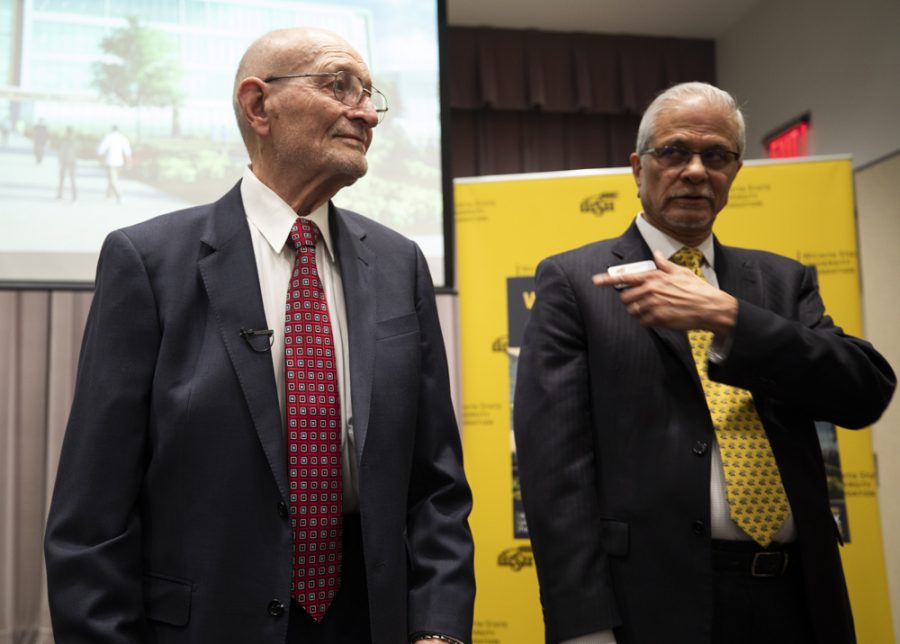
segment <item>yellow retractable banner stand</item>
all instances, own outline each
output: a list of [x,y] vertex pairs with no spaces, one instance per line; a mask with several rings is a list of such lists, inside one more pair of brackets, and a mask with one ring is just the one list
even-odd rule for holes
[[[455,189],[461,343],[464,446],[466,469],[476,498],[471,521],[476,543],[477,593],[474,644],[543,642],[543,630],[536,577],[518,490],[511,412],[518,349],[533,297],[533,277],[536,264],[548,255],[623,233],[640,209],[630,169],[604,170],[457,179]],[[729,204],[719,215],[714,231],[723,244],[770,250],[816,267],[827,312],[850,334],[861,335],[858,261],[850,160],[846,158],[813,158],[784,162],[752,161],[745,163],[732,188]],[[893,642],[876,495],[870,432],[841,430],[823,423],[818,428],[828,471],[832,506],[846,541],[842,553],[860,643],[877,644]]]

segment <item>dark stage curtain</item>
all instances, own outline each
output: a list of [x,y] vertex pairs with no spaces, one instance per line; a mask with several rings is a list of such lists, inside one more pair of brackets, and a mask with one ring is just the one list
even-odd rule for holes
[[450,114],[450,144],[454,177],[624,166],[633,147],[641,112],[658,92],[676,83],[697,80],[715,83],[715,44],[710,40],[462,27],[448,28],[448,87]]

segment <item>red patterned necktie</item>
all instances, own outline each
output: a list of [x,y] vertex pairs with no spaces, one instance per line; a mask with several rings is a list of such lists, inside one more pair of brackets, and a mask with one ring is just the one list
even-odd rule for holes
[[342,431],[331,320],[315,257],[318,228],[304,217],[298,217],[289,235],[297,252],[287,296],[284,340],[285,344],[286,408],[291,516],[294,544],[292,596],[314,620],[321,621],[339,589],[341,576],[342,498],[340,443]]

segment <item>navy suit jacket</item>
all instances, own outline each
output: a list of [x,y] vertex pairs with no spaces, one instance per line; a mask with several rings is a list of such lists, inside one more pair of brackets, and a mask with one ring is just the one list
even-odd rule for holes
[[[238,185],[218,202],[166,215],[110,234],[101,252],[94,297],[84,337],[74,401],[61,456],[45,541],[51,614],[57,643],[144,642],[285,642],[290,594],[292,539],[287,513],[288,489],[285,444],[270,354],[254,352],[239,335],[240,328],[266,328],[253,250]],[[396,644],[419,630],[470,640],[474,592],[473,547],[467,521],[472,499],[462,470],[460,441],[450,398],[446,360],[429,272],[420,250],[411,241],[364,217],[331,206],[330,224],[346,301],[355,445],[359,466],[360,507],[373,641]]]
[[[710,456],[714,430],[685,332],[643,327],[628,315],[615,289],[594,287],[590,276],[616,265],[653,258],[634,223],[621,237],[585,246],[544,260],[537,269],[536,297],[519,357],[514,422],[521,487],[537,569],[548,642],[613,628],[619,644],[709,643],[713,600],[710,543]],[[814,420],[826,420],[847,428],[859,428],[876,420],[888,404],[896,383],[891,367],[867,342],[845,335],[825,313],[813,269],[772,253],[723,246],[715,242],[715,268],[720,287],[740,300],[738,316],[728,360],[708,366],[711,379],[750,390],[770,440],[794,514],[810,610],[819,643],[845,644],[854,641],[851,613],[839,557],[837,529],[830,510],[825,471]]]

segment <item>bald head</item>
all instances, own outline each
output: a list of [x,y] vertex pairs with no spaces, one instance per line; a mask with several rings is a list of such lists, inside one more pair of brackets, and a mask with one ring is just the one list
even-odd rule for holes
[[254,175],[298,212],[307,213],[364,175],[369,167],[366,157],[379,116],[371,96],[371,76],[363,59],[344,39],[328,31],[312,28],[293,28],[270,32],[252,43],[241,60],[235,80],[234,107],[237,120],[250,160],[250,168]]
[[337,48],[355,53],[349,43],[335,33],[323,29],[310,27],[297,27],[272,31],[261,36],[250,45],[240,61],[236,74],[233,89],[233,108],[242,137],[249,150],[253,135],[253,131],[244,117],[238,98],[238,88],[244,79],[252,77],[263,79],[275,74],[283,74],[308,67],[317,57],[330,48]]

